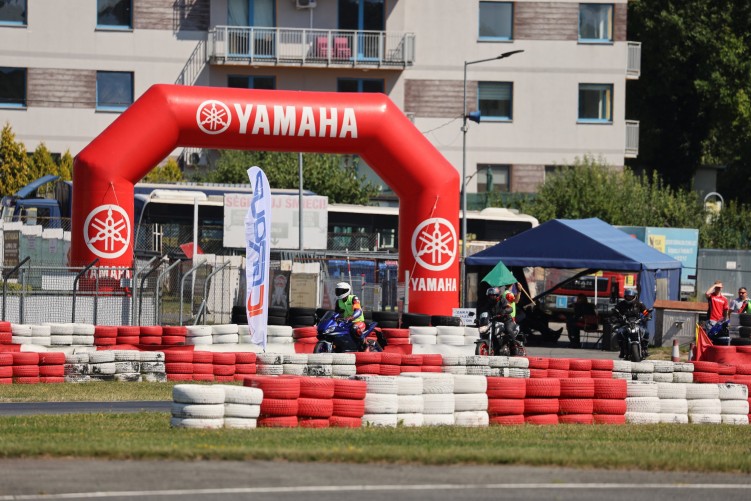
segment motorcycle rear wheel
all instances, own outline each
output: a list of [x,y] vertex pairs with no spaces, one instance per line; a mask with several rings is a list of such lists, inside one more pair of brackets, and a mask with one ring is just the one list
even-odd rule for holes
[[520,357],[526,357],[527,353],[525,347],[521,344],[520,343],[514,345],[511,350],[511,356]]

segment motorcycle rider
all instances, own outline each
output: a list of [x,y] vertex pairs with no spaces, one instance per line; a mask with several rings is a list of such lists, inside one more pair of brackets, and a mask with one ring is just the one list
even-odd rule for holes
[[[624,298],[615,305],[614,310],[624,317],[629,318],[633,318],[645,315],[647,311],[646,307],[642,302],[638,300],[638,295],[636,289],[629,288],[624,291]],[[627,336],[625,335],[626,325],[622,325],[614,330],[620,346],[619,358],[625,358],[628,349],[627,342]],[[645,360],[648,356],[647,348],[649,340],[647,331],[641,324],[639,326],[643,357]]]
[[349,283],[345,282],[338,282],[335,287],[335,294],[337,298],[335,308],[335,312],[340,314],[341,319],[352,322],[350,333],[358,345],[361,343],[360,338],[366,327],[364,320],[364,312],[359,299],[356,295],[351,294],[352,289]]
[[492,322],[499,322],[503,324],[505,334],[515,340],[518,328],[513,317],[514,307],[512,306],[513,300],[509,301],[509,296],[507,295],[504,287],[489,287],[486,292],[486,296],[488,301],[487,310],[480,315],[479,322],[479,329],[480,333],[486,333],[490,328]]

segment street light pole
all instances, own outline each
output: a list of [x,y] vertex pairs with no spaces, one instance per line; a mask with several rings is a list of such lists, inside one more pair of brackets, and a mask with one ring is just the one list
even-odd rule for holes
[[461,240],[462,238],[461,265],[461,299],[461,306],[466,306],[466,266],[465,262],[466,256],[467,222],[466,166],[466,140],[468,128],[467,122],[468,118],[466,97],[467,91],[467,68],[469,65],[502,59],[524,51],[522,50],[515,50],[500,54],[496,57],[478,60],[468,61],[464,61],[463,88],[463,120],[461,129],[463,134],[462,151],[462,184],[461,199],[462,219]]

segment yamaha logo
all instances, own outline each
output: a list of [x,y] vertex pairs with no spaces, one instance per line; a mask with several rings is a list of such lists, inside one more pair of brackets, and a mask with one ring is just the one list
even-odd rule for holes
[[220,101],[214,100],[206,100],[198,108],[196,116],[198,127],[207,134],[216,135],[224,132],[229,128],[232,119],[230,110],[225,104]]
[[97,207],[89,213],[84,224],[84,240],[88,249],[97,256],[107,259],[114,259],[120,257],[127,251],[131,237],[131,224],[127,213],[118,205],[108,204]]
[[432,271],[440,271],[448,269],[454,262],[457,252],[457,238],[455,228],[448,220],[441,218],[431,218],[424,221],[414,230],[411,241],[411,249],[416,262],[421,266]]

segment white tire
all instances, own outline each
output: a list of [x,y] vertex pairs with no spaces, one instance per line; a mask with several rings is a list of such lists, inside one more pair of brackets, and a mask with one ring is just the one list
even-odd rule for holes
[[93,346],[95,339],[93,335],[72,335],[72,345],[83,346]]
[[73,335],[73,324],[65,323],[46,323],[46,322],[42,325],[46,325],[50,327],[50,334],[55,335]]
[[465,326],[464,329],[464,336],[468,338],[472,338],[473,340],[479,337],[479,331],[478,327],[470,326]]
[[658,387],[656,383],[651,382],[633,381],[629,381],[627,384],[627,397],[658,397]]
[[96,363],[90,364],[89,372],[93,375],[112,375],[116,374],[116,364],[113,362],[105,362],[103,363]]
[[353,363],[352,365],[331,365],[332,371],[332,376],[352,376],[356,375],[356,367]]
[[142,374],[151,373],[165,373],[166,369],[165,362],[141,362],[141,368],[140,370]]
[[292,354],[283,354],[283,364],[295,364],[308,365],[308,354],[299,354],[296,353]]
[[215,335],[238,334],[239,330],[237,324],[222,324],[216,325],[211,326],[211,334]]
[[212,340],[213,344],[239,344],[239,334],[235,333],[230,333],[226,334],[216,334],[212,335]]
[[659,423],[680,424],[686,424],[689,422],[687,414],[683,413],[684,414],[674,413],[660,413],[659,418]]
[[49,337],[50,341],[50,346],[69,346],[73,344],[73,335],[56,334],[58,335],[52,335]]
[[332,353],[332,365],[356,365],[356,355],[353,353]]
[[453,426],[455,423],[454,413],[448,414],[423,414],[423,426]]
[[440,335],[440,334],[436,336],[436,345],[455,346],[464,346],[464,335],[457,336],[449,335]]
[[304,374],[305,375],[313,377],[329,377],[333,375],[333,365],[310,365],[310,364],[305,367]]
[[225,403],[224,406],[224,417],[243,418],[247,419],[250,418],[256,419],[260,414],[260,404],[251,405],[247,404]]
[[466,357],[458,355],[442,355],[442,366],[462,366],[466,365]]
[[633,380],[632,375],[630,372],[625,372],[613,371],[612,374],[612,378],[614,379],[618,379],[630,381]]
[[453,394],[454,386],[453,375],[442,373],[403,373],[402,377],[420,377],[423,381],[423,394]]
[[140,373],[140,362],[136,361],[116,361],[115,363],[116,373]]
[[398,395],[394,394],[374,393],[366,393],[364,401],[364,410],[365,414],[396,414],[398,410]]
[[738,414],[749,415],[749,402],[746,400],[721,400],[721,414]]
[[306,364],[301,364],[285,363],[282,370],[283,374],[290,375],[302,375],[306,372],[307,366]]
[[[66,364],[82,364],[89,363],[90,359],[90,353],[73,353],[71,354],[66,354]],[[98,352],[93,352],[96,353]]]
[[224,403],[251,405],[260,405],[263,399],[263,393],[262,389],[249,387],[233,385],[213,385],[220,388],[224,391]]
[[626,406],[627,412],[644,413],[660,413],[660,399],[656,397],[626,397]]
[[467,367],[462,365],[444,365],[441,369],[443,373],[451,374],[456,375],[467,375]]
[[51,325],[31,325],[31,337],[51,337]]
[[722,420],[720,414],[708,414],[688,413],[689,423],[702,424],[721,424]]
[[684,362],[674,362],[673,364],[673,368],[674,372],[694,372],[694,366],[692,363]]
[[694,383],[686,386],[686,398],[690,400],[699,399],[719,399],[719,389],[717,384],[710,384]]
[[193,404],[224,404],[225,398],[225,391],[223,387],[219,385],[213,386],[190,384],[178,384],[173,387],[173,401],[180,403]]
[[640,362],[631,362],[631,373],[654,373],[654,366],[652,362],[646,361]]
[[509,368],[514,368],[529,369],[529,359],[524,357],[509,357],[508,360],[509,364]]
[[140,361],[140,352],[135,350],[113,350],[114,356],[116,362],[125,362],[129,361],[134,362]]
[[672,383],[673,381],[673,372],[664,373],[660,373],[656,372],[652,374],[653,378],[651,379],[655,382],[660,383]]
[[[423,391],[423,381],[421,378],[409,377],[397,377],[397,395],[422,395]],[[415,411],[404,411],[407,412],[417,412]]]
[[219,419],[224,417],[224,404],[188,404],[173,402],[171,409],[171,413],[173,417],[184,418],[211,419]]
[[307,361],[308,365],[333,365],[333,354],[329,353],[313,353],[307,355]]
[[685,399],[674,399],[660,399],[660,413],[671,414],[684,414],[684,415],[688,413],[688,401]]
[[202,337],[211,336],[212,332],[212,327],[203,325],[195,325],[191,326],[187,326],[186,337],[190,338],[191,337]]
[[491,368],[487,366],[467,365],[467,375],[478,375],[487,377],[490,373]]
[[11,324],[11,331],[13,336],[21,336],[19,337],[28,336],[28,337],[32,336],[32,326],[25,324]]
[[673,383],[693,383],[693,372],[673,372]]
[[414,335],[420,335],[437,336],[437,327],[429,326],[410,326],[409,331],[410,339]]
[[173,417],[170,421],[171,427],[180,428],[203,429],[221,429],[224,425],[224,419],[206,419],[184,418],[177,418]]
[[398,391],[398,376],[388,376],[368,375],[365,374],[361,375],[357,375],[352,379],[365,381],[367,389],[366,392],[369,394],[391,394],[396,395]]
[[[292,337],[293,333],[293,329],[291,326],[281,325],[267,325],[267,333],[269,337]],[[247,326],[243,326],[246,327],[245,332],[247,335]]]
[[720,400],[745,400],[749,399],[748,388],[745,384],[727,383],[718,384],[718,392]]
[[488,363],[489,367],[494,368],[509,368],[509,356],[493,356],[488,358]]
[[94,336],[96,328],[94,324],[75,323],[77,324],[73,324],[73,335]]
[[145,382],[155,383],[159,383],[168,382],[167,377],[165,373],[142,373],[142,381]]
[[24,336],[12,335],[12,336],[11,340],[12,344],[19,344],[23,345],[26,344],[30,345],[32,344],[32,340],[31,336]]
[[279,365],[283,364],[283,355],[276,353],[270,353],[259,353],[257,356],[257,364],[275,365]]
[[410,344],[417,345],[437,345],[437,336],[433,335],[420,335],[414,334],[416,335],[410,335]]
[[654,424],[659,423],[660,415],[659,413],[633,412],[625,412],[625,419],[627,423],[636,424]]
[[153,352],[140,352],[140,360],[143,362],[165,362],[165,357],[164,352],[155,351]]
[[363,427],[371,426],[386,427],[397,427],[397,414],[395,413],[393,414],[364,414],[362,418],[362,423]]
[[421,412],[417,413],[401,413],[397,414],[397,422],[399,426],[408,427],[419,427],[423,426],[424,420],[424,415]]
[[674,362],[665,360],[658,360],[656,361],[652,361],[655,373],[674,373]]
[[637,381],[641,381],[652,382],[654,381],[654,374],[652,373],[632,373],[632,377],[633,375]]
[[489,357],[482,355],[464,355],[465,361],[465,365],[470,366],[485,366],[485,367],[489,366]]
[[423,397],[424,404],[423,411],[424,414],[453,414],[455,410],[455,397],[453,393],[447,394],[424,394]]
[[422,394],[418,395],[398,395],[398,407],[397,414],[403,414],[418,413],[422,414],[424,409],[424,400]]
[[625,372],[632,373],[631,368],[632,362],[625,360],[613,360],[613,372]]
[[459,411],[454,413],[455,426],[474,427],[487,427],[489,424],[489,414],[485,411]]
[[[114,375],[110,375],[92,376],[92,377],[108,378],[112,378],[116,381],[123,382],[142,382],[142,376],[139,371],[139,373],[134,372],[132,373],[115,373]],[[107,378],[103,380],[108,380]]]
[[487,390],[487,378],[483,376],[473,375],[459,375],[454,377],[454,393],[457,394],[485,393]]
[[224,417],[224,427],[231,429],[253,429],[257,427],[257,421],[256,419],[232,417]]
[[465,335],[465,328],[462,326],[436,326],[436,335],[440,337],[441,336],[458,336],[463,338]]
[[275,365],[257,364],[256,366],[257,374],[262,375],[283,375],[283,365]]
[[115,361],[115,356],[113,351],[97,351],[89,354],[89,363],[107,363]]
[[523,368],[517,368],[511,367],[507,369],[503,369],[504,373],[504,377],[518,378],[522,378],[526,379],[530,378],[530,370]]
[[212,336],[202,336],[198,337],[186,337],[186,342],[185,340],[186,345],[203,346],[209,345],[213,345],[213,340]]
[[744,415],[723,414],[721,417],[721,424],[742,425],[749,425],[749,420],[748,415]]
[[657,384],[658,390],[657,395],[660,399],[686,399],[686,384],[667,382],[662,382]]
[[482,411],[487,412],[488,406],[488,396],[484,393],[468,393],[458,394],[454,393],[455,407],[455,412]]
[[721,401],[717,398],[709,398],[705,399],[694,399],[688,400],[688,410],[689,414],[721,414]]

